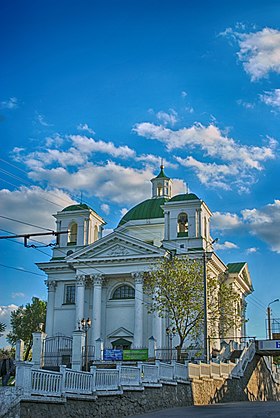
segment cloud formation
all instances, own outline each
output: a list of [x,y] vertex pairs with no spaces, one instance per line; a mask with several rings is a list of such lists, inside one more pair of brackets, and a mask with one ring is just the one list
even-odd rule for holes
[[85,123],[83,124],[79,124],[77,127],[78,130],[81,131],[85,131],[93,135],[95,134],[94,130],[88,126],[89,125]]
[[228,250],[237,249],[238,247],[237,245],[231,242],[227,241],[223,242],[225,243],[218,244],[220,243],[215,244],[215,250]]
[[0,104],[0,109],[14,109],[18,107],[18,99],[16,97],[12,97],[5,101],[1,101]]
[[169,152],[176,150],[187,152],[192,152],[198,149],[202,150],[205,156],[220,162],[203,162],[199,161],[192,156],[183,157],[175,155],[175,159],[182,165],[186,167],[190,167],[194,169],[200,181],[207,186],[219,187],[227,190],[231,188],[227,179],[233,176],[238,177],[239,190],[242,190],[241,181],[245,184],[249,184],[254,181],[253,174],[255,170],[259,171],[263,169],[263,163],[268,160],[275,158],[275,150],[277,146],[277,141],[272,138],[267,138],[268,146],[263,146],[243,145],[228,136],[212,123],[207,126],[197,123],[188,128],[184,128],[177,130],[173,130],[161,125],[157,125],[148,122],[144,122],[135,125],[133,130],[140,136],[150,139],[156,140],[163,143]]
[[267,105],[277,109],[280,110],[280,89],[275,89],[271,91],[266,91],[261,95],[260,96],[261,100]]
[[[227,29],[221,34],[228,37],[233,37],[238,43],[240,49],[237,54],[239,60],[243,63],[243,67],[247,74],[249,74],[251,81],[256,81],[262,78],[267,77],[270,72],[280,73],[280,31],[266,27],[261,30],[256,32],[244,33],[237,32],[230,28]],[[239,29],[244,30],[244,27]]]
[[[213,228],[222,232],[225,230],[237,232],[239,230],[246,231],[260,239],[267,244],[268,244],[272,251],[280,253],[280,237],[279,233],[280,227],[280,200],[275,200],[274,202],[259,209],[255,208],[251,209],[245,209],[241,211],[240,215],[229,213],[214,212],[213,216],[213,220],[212,224]],[[249,253],[253,253],[257,251],[257,247],[252,247],[246,250]]]

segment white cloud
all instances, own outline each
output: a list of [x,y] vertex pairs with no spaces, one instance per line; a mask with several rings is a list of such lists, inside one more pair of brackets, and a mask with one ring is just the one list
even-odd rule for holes
[[248,254],[252,254],[257,252],[258,250],[258,248],[256,247],[251,247],[247,249],[246,252]]
[[266,205],[266,206],[260,209],[246,209],[241,212],[245,223],[246,223],[251,233],[257,236],[270,245],[271,249],[276,252],[280,254],[280,238],[279,234],[280,226],[280,200],[275,200],[274,203]]
[[237,55],[239,59],[243,64],[244,69],[250,76],[252,81],[256,81],[267,76],[271,72],[280,73],[280,31],[266,27],[260,31],[248,33],[235,32],[229,27],[222,35],[233,37],[238,43],[240,49]]
[[237,249],[238,247],[237,245],[231,242],[227,241],[223,242],[225,243],[219,244],[220,243],[215,244],[215,249],[218,250],[226,250]]
[[[0,190],[0,214],[8,214],[7,217],[18,220],[19,222],[13,222],[7,219],[1,218],[1,227],[6,230],[11,231],[15,234],[23,234],[27,232],[26,230],[27,226],[21,222],[25,222],[29,224],[37,225],[44,228],[55,230],[55,223],[54,218],[50,215],[75,202],[65,193],[61,190],[56,189],[48,190],[43,190],[42,188],[33,186],[29,188],[23,186],[16,190],[12,191],[5,189]],[[28,233],[38,232],[38,227],[28,226]],[[43,240],[42,236],[39,241]],[[50,240],[50,236],[46,239]]]
[[93,135],[95,134],[94,130],[87,125],[89,124],[84,123],[86,124],[79,124],[77,127],[78,130],[82,131],[86,131]]
[[237,228],[241,226],[242,224],[242,220],[237,216],[239,215],[231,213],[227,212],[228,213],[222,213],[218,211],[213,213],[212,222],[212,227],[215,229],[225,230]]
[[160,111],[156,113],[156,115],[157,119],[161,121],[164,125],[169,125],[173,126],[178,120],[178,116],[177,112],[173,109],[170,109],[169,112]]
[[239,187],[239,191],[246,190],[249,184],[254,181],[254,170],[263,170],[263,162],[275,158],[275,152],[277,145],[277,140],[267,137],[267,146],[242,145],[222,132],[218,127],[213,124],[207,126],[197,123],[190,127],[177,130],[173,130],[161,125],[155,125],[151,123],[145,122],[134,125],[134,130],[138,135],[164,143],[168,151],[178,150],[191,151],[199,148],[204,152],[207,157],[219,159],[225,163],[222,164],[214,162],[209,163],[201,162],[191,156],[185,158],[179,157],[175,157],[179,163],[185,166],[194,168],[201,182],[205,185],[219,187],[225,189],[230,189],[228,178],[235,176],[235,182]]
[[126,208],[122,208],[120,211],[122,218],[128,211],[128,209]]
[[238,169],[236,167],[224,165],[219,165],[215,163],[203,163],[197,160],[192,157],[188,157],[184,159],[180,157],[176,157],[177,161],[183,166],[193,168],[199,179],[201,183],[207,186],[216,187],[221,188],[225,190],[230,190],[230,185],[226,182],[225,178],[230,175],[231,176],[238,173]]
[[110,212],[110,207],[109,205],[104,203],[105,204],[101,204],[101,209],[104,213],[108,215]]
[[11,295],[13,299],[17,298],[21,298],[25,297],[25,294],[22,292],[12,292],[12,295]]
[[[143,154],[141,155],[136,157],[135,159],[136,161],[140,161],[145,163],[145,165],[150,165],[156,169],[160,169],[159,168],[161,164],[161,158],[158,156],[150,154]],[[178,168],[178,164],[171,163],[169,160],[164,159],[163,161],[164,167],[175,169]]]
[[78,151],[84,154],[89,154],[98,152],[105,153],[117,158],[134,158],[136,154],[135,151],[130,148],[126,145],[117,147],[111,141],[109,142],[101,141],[103,140],[95,141],[94,139],[79,135],[71,135],[68,137],[72,140],[73,144]]
[[1,101],[0,104],[0,108],[3,109],[14,109],[18,107],[18,99],[16,97],[12,97],[5,101]]
[[3,334],[1,338],[0,336],[0,347],[3,347],[8,345],[6,341],[6,335],[11,331],[10,318],[11,312],[17,309],[19,307],[18,306],[14,304],[9,304],[11,305],[4,305],[0,306],[0,322],[4,323],[6,325],[6,329],[5,330],[2,334]]
[[275,89],[272,91],[265,91],[264,94],[260,95],[261,100],[267,105],[280,109],[280,89]]
[[188,94],[187,93],[186,91],[182,91],[181,93],[181,97],[185,98]]
[[255,104],[253,103],[248,102],[241,99],[238,99],[237,102],[238,105],[242,106],[246,109],[250,109],[250,110],[255,108]]
[[[242,210],[240,216],[233,213],[227,213],[215,212],[213,215],[213,220],[212,224],[213,228],[221,231],[228,230],[232,230],[236,233],[238,229],[255,236],[269,245],[272,251],[280,253],[280,237],[279,233],[280,227],[280,200],[275,200],[274,202],[261,208],[246,209]],[[253,253],[257,251],[258,247],[251,247],[246,250],[247,253]]]
[[46,120],[44,115],[42,114],[37,114],[36,119],[39,123],[41,125],[45,127],[49,127],[54,125],[49,124]]
[[106,229],[106,227],[103,231],[102,237],[103,236],[104,237],[108,235],[114,231],[113,229],[108,229],[110,228]]

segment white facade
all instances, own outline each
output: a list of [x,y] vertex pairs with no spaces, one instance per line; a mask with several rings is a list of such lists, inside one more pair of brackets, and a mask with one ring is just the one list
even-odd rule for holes
[[[57,231],[70,231],[61,235],[60,243],[53,249],[53,258],[47,263],[39,263],[38,267],[47,273],[48,298],[46,332],[50,337],[59,334],[70,336],[78,327],[82,318],[90,318],[92,325],[88,333],[88,344],[94,347],[102,341],[105,347],[147,348],[149,337],[155,337],[157,348],[168,347],[168,338],[166,334],[167,320],[158,317],[156,313],[149,313],[146,307],[147,298],[143,290],[143,273],[149,271],[162,257],[169,257],[170,253],[187,254],[194,258],[202,258],[207,251],[208,259],[208,273],[217,276],[226,272],[229,281],[233,281],[240,296],[240,302],[243,307],[245,296],[250,293],[252,287],[246,263],[232,263],[231,272],[213,251],[210,233],[210,221],[211,213],[207,205],[194,194],[171,196],[172,181],[164,174],[162,166],[160,174],[152,180],[152,197],[133,208],[124,216],[115,230],[109,235],[102,237],[103,219],[86,205],[73,205],[54,215],[57,221]],[[243,329],[231,331],[238,337],[245,333]]]

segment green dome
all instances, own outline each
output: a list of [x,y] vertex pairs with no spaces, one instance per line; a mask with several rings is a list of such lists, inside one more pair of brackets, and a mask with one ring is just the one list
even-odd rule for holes
[[83,210],[87,210],[91,209],[88,205],[84,204],[80,203],[82,204],[79,204],[71,205],[63,209],[62,212],[71,211]]
[[164,214],[161,206],[170,199],[162,197],[160,198],[155,198],[149,199],[140,203],[128,211],[123,217],[120,221],[118,226],[122,225],[129,221],[136,220],[152,219],[159,218],[164,218]]
[[195,194],[191,193],[185,193],[187,194],[182,194],[176,195],[169,200],[169,202],[181,201],[194,200],[199,200],[199,199]]

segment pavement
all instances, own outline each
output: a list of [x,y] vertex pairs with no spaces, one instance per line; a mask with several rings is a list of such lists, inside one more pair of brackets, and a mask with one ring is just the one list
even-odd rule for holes
[[146,413],[144,414],[131,416],[130,418],[280,418],[280,402],[237,402],[235,403],[217,404],[211,405],[199,406],[179,407],[157,411]]

